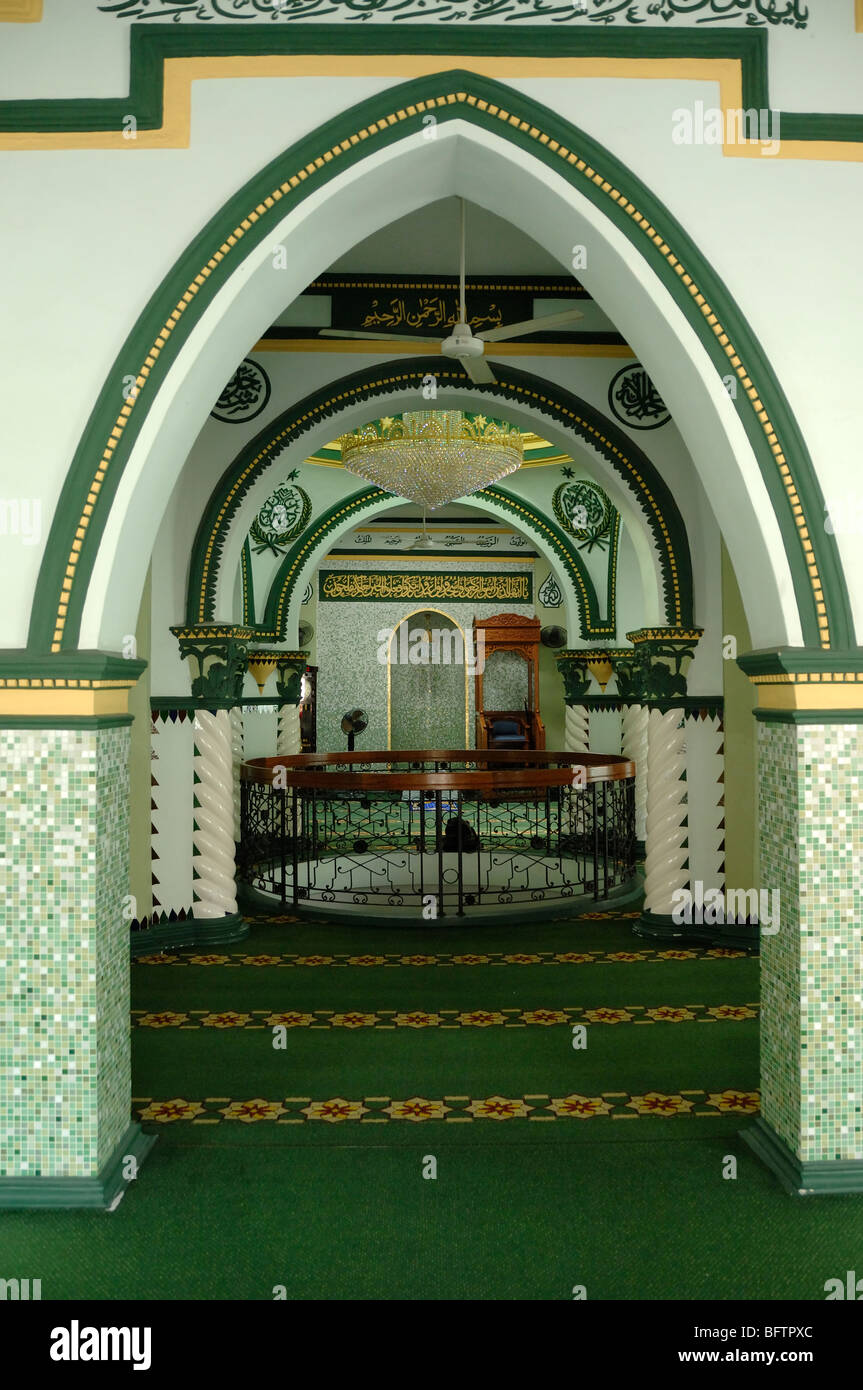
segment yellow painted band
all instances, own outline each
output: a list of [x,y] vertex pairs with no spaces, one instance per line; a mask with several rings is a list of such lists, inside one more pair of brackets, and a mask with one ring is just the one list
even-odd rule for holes
[[[272,55],[181,58],[165,59],[163,123],[157,130],[139,130],[131,140],[124,131],[13,131],[0,135],[0,149],[32,150],[51,149],[161,149],[189,147],[191,136],[191,83],[202,80],[298,77],[380,77],[407,80],[455,69],[465,69],[498,80],[559,77],[718,82],[722,114],[742,108],[742,65],[740,59],[692,59],[523,57],[514,48],[512,54],[486,57],[459,54],[415,55]],[[863,142],[821,141],[784,141],[773,158],[850,161],[863,161]],[[737,158],[763,158],[759,141],[722,144],[723,155]],[[20,7],[26,0],[5,0]]]
[[37,23],[43,19],[43,0],[0,0],[0,22]]
[[0,716],[52,717],[57,716],[70,717],[128,714],[129,686],[119,688],[99,689],[0,689]]

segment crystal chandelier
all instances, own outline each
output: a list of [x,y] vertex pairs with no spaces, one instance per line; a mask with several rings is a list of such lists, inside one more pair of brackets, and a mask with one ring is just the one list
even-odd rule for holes
[[386,491],[433,510],[457,498],[470,495],[520,468],[523,461],[523,440],[518,428],[482,415],[470,417],[458,411],[408,411],[398,418],[386,417],[340,438],[343,467]]

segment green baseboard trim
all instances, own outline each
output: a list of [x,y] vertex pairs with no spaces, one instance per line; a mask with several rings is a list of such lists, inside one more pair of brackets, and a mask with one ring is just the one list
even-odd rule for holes
[[801,1161],[778,1136],[763,1118],[759,1117],[753,1124],[740,1132],[740,1136],[751,1150],[778,1179],[788,1193],[797,1196],[863,1193],[863,1160],[836,1160],[809,1162]]
[[673,939],[680,939],[684,934],[684,924],[675,923],[671,915],[657,914],[645,909],[641,917],[633,927],[633,931],[636,935],[650,939],[668,940]]
[[758,923],[677,923],[671,915],[656,914],[644,909],[641,919],[632,927],[635,934],[649,939],[668,940],[674,939],[684,945],[688,943],[733,949],[744,949],[757,952],[760,947],[760,932]]
[[711,943],[718,947],[741,948],[757,952],[760,951],[761,934],[759,922],[727,922],[713,927],[712,932]]
[[130,955],[134,957],[181,947],[206,947],[240,941],[249,935],[249,927],[240,913],[217,919],[199,919],[189,917],[182,921],[161,924],[130,933]]
[[863,708],[801,710],[795,709],[787,710],[764,708],[755,708],[753,712],[755,719],[760,722],[771,723],[785,723],[801,725],[844,724],[858,724],[863,722]]
[[16,1177],[0,1176],[0,1210],[49,1209],[67,1209],[76,1208],[105,1210],[111,1208],[133,1180],[124,1175],[128,1170],[128,1160],[133,1157],[138,1170],[157,1140],[156,1136],[144,1133],[138,1123],[132,1123],[99,1173],[89,1177],[40,1176]]
[[23,716],[4,715],[0,716],[0,728],[41,730],[46,731],[84,729],[100,729],[129,726],[133,724],[133,716],[129,714],[115,715],[71,716]]

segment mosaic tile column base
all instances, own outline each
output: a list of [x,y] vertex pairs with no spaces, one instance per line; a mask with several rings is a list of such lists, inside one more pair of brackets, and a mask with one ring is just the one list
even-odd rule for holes
[[762,930],[761,1121],[743,1137],[792,1192],[863,1191],[863,841],[863,726],[859,723],[799,723],[769,719],[764,711],[758,724],[761,890],[770,894],[771,926]]
[[124,913],[129,887],[129,718],[119,716],[96,725],[66,729],[3,729],[0,733],[0,896],[4,906],[0,951],[4,1001],[0,1031],[0,1206],[111,1206],[151,1144],[130,1121],[130,1051],[128,923]]

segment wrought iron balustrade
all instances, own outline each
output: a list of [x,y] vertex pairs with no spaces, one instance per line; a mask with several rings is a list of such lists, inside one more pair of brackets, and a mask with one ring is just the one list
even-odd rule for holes
[[484,750],[402,751],[261,758],[245,763],[242,772],[241,843],[238,858],[241,879],[284,905],[382,906],[392,909],[422,907],[433,898],[435,918],[515,903],[530,904],[587,895],[598,902],[628,885],[635,872],[634,764],[625,759],[585,753]]

